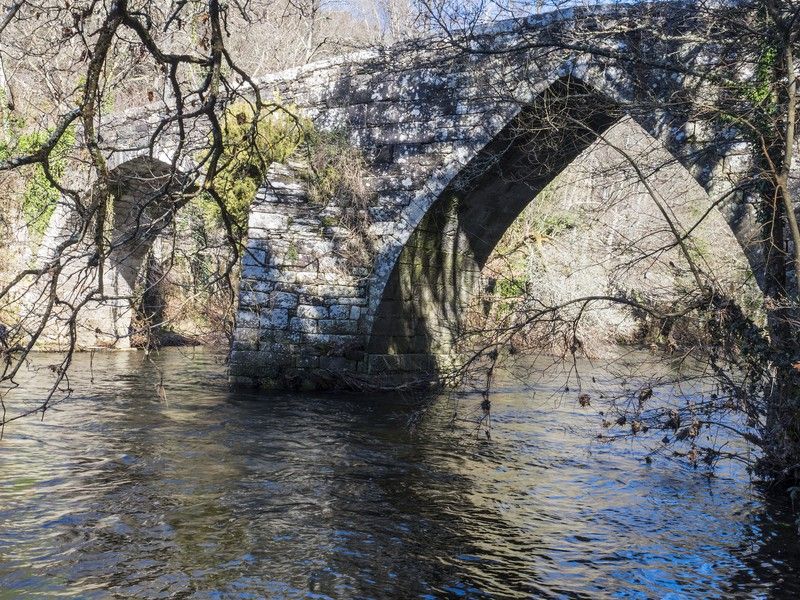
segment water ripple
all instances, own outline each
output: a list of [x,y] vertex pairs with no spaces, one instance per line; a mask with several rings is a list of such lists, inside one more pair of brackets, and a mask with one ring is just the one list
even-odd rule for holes
[[[436,403],[412,433],[405,424],[417,404],[407,397],[365,398],[229,392],[218,356],[172,351],[147,359],[133,352],[94,356],[94,383],[88,382],[88,357],[77,357],[74,397],[49,411],[43,423],[31,418],[10,426],[0,447],[0,598],[496,598],[671,598],[798,597],[800,553],[786,507],[766,502],[749,487],[743,473],[733,469],[714,479],[669,464],[644,465],[634,448],[593,444],[588,414],[550,399],[557,387],[543,382],[548,401],[538,403],[509,383],[493,396],[493,440],[478,439],[467,425],[453,427],[449,399]],[[39,371],[8,402],[26,403],[47,385],[46,371]],[[167,385],[166,402],[154,390],[162,372]],[[466,394],[458,401],[467,408],[473,400]]]

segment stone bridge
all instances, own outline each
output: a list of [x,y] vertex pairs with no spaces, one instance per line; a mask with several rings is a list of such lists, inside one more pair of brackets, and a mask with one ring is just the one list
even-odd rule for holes
[[[730,226],[711,234],[728,241],[735,233],[758,274],[760,257],[747,244],[755,233],[747,198],[729,192],[749,170],[747,149],[697,117],[686,98],[714,93],[701,81],[680,75],[667,64],[707,64],[716,58],[687,31],[686,7],[670,3],[555,13],[497,25],[458,39],[428,40],[345,56],[279,73],[258,82],[264,98],[278,98],[321,130],[341,133],[361,157],[367,204],[354,205],[336,197],[322,204],[309,193],[307,167],[301,158],[274,165],[252,204],[238,300],[238,315],[230,369],[232,380],[275,387],[324,387],[342,379],[352,382],[394,381],[397,376],[432,377],[448,364],[465,304],[492,249],[515,218],[560,172],[600,141],[649,164],[653,184],[666,196],[689,193],[701,207],[716,203]],[[121,197],[144,197],[135,172],[147,171],[151,187],[171,164],[190,170],[191,156],[169,132],[154,132],[163,115],[137,111],[117,116],[114,138],[105,140],[112,167],[119,173]],[[141,250],[131,250],[106,272],[129,289],[141,264]],[[347,252],[345,246],[352,241],[354,216],[359,216],[359,252]],[[122,231],[136,202],[130,201],[115,219]],[[63,216],[55,219],[49,237],[63,236]],[[663,33],[657,40],[642,36],[643,23]],[[152,237],[137,235],[137,249]]]

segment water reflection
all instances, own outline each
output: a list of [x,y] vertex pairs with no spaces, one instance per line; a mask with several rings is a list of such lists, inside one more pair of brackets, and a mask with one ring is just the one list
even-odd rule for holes
[[[449,400],[438,402],[412,434],[405,424],[416,405],[411,398],[273,396],[266,402],[256,394],[228,392],[223,367],[213,355],[169,351],[149,361],[134,352],[94,356],[94,384],[86,364],[73,384],[76,397],[50,411],[43,423],[29,419],[11,426],[0,450],[0,598],[105,598],[486,597],[511,598],[792,597],[798,593],[798,547],[785,507],[765,504],[737,470],[727,470],[715,479],[667,465],[641,463],[635,448],[591,444],[592,417],[568,403],[557,409],[510,385],[495,395],[493,440],[477,438],[465,427],[451,427]],[[17,400],[48,381],[41,373],[28,382]],[[163,372],[166,399],[155,388]]]

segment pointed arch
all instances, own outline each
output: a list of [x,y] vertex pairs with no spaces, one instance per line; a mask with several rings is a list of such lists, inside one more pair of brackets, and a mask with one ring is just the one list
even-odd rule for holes
[[[432,200],[392,262],[375,272],[388,274],[383,282],[376,282],[371,300],[372,318],[368,333],[368,353],[376,358],[385,355],[415,356],[417,365],[424,356],[433,359],[432,369],[450,354],[459,330],[466,303],[473,294],[489,255],[510,225],[554,178],[621,121],[629,124],[622,134],[634,138],[617,140],[618,145],[639,152],[656,147],[661,165],[652,165],[654,172],[663,168],[662,186],[681,179],[691,194],[707,207],[710,203],[706,192],[664,146],[626,115],[622,107],[580,80],[565,78],[554,82],[530,104],[520,109],[507,125],[465,165]],[[730,229],[719,214],[715,214],[727,246],[747,263]],[[656,160],[654,153],[646,160]]]

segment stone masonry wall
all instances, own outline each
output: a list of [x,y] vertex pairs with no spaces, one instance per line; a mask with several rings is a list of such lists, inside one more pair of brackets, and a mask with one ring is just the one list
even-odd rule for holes
[[365,357],[360,324],[367,308],[366,269],[361,266],[348,266],[344,260],[337,257],[337,247],[348,233],[336,227],[337,207],[322,208],[310,201],[303,179],[307,168],[301,162],[288,165],[274,165],[269,174],[270,186],[261,190],[253,205],[249,220],[247,249],[243,258],[236,337],[233,348],[235,359],[234,379],[243,383],[256,378],[264,384],[285,387],[322,387],[338,373],[356,372]]
[[[490,36],[494,49],[519,43],[525,50],[496,53],[471,53],[411,46],[395,53],[364,53],[353,60],[298,69],[263,84],[277,96],[295,105],[322,130],[346,132],[352,144],[363,152],[369,165],[369,186],[373,199],[369,233],[376,242],[373,259],[355,274],[345,269],[333,250],[330,235],[325,233],[324,214],[317,214],[304,195],[297,167],[274,170],[251,211],[249,252],[244,261],[238,329],[231,362],[233,380],[270,386],[323,387],[338,379],[363,384],[392,380],[390,369],[411,369],[410,377],[428,378],[425,367],[435,369],[437,361],[427,361],[419,354],[396,358],[366,353],[386,284],[406,242],[443,191],[525,106],[558,81],[578,80],[618,106],[656,106],[633,117],[679,159],[692,155],[685,164],[716,198],[727,193],[750,166],[737,158],[745,150],[719,144],[714,131],[681,115],[673,115],[657,107],[668,105],[667,98],[685,83],[656,70],[644,73],[627,63],[601,60],[566,51],[540,53],[527,49],[530,38],[546,37],[562,24],[547,23],[527,29]],[[753,236],[752,217],[744,199],[741,206],[727,206],[727,214],[743,242]],[[713,147],[715,151],[697,159],[697,147]],[[610,34],[608,44],[624,46],[627,42]],[[609,17],[609,29],[617,17]]]

